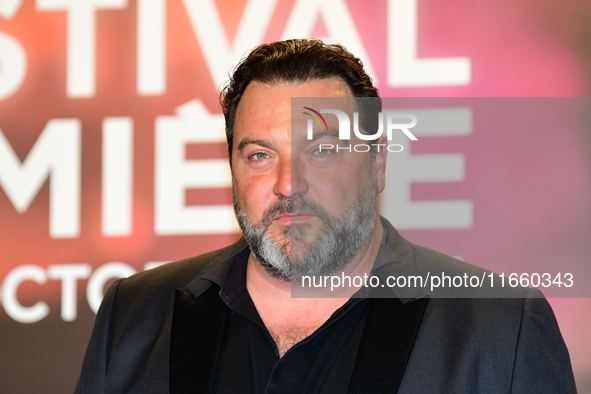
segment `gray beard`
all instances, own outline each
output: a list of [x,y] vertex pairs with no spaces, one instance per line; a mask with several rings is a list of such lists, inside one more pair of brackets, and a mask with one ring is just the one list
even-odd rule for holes
[[[246,241],[259,265],[271,276],[281,280],[299,282],[303,276],[320,276],[334,274],[344,269],[369,241],[374,231],[377,211],[377,179],[370,175],[367,183],[360,193],[358,202],[338,217],[331,216],[321,205],[309,201],[300,196],[289,199],[281,196],[274,205],[264,211],[260,226],[256,224],[247,217],[240,207],[233,190],[233,204],[237,219]],[[307,212],[316,216],[324,223],[320,234],[313,234],[306,230],[310,227],[308,224],[294,223],[285,226],[283,230],[284,242],[280,243],[273,239],[268,230],[274,217],[293,212]]]

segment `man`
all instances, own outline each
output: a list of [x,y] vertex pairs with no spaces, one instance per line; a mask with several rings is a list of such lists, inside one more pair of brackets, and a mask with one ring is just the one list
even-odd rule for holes
[[[377,211],[377,196],[385,186],[386,149],[361,152],[330,147],[351,145],[336,138],[334,118],[310,139],[294,119],[306,117],[292,113],[291,97],[322,97],[337,102],[348,97],[375,98],[379,96],[359,61],[342,47],[327,45],[315,40],[291,40],[256,47],[238,66],[222,98],[232,175],[234,209],[245,238],[227,248],[157,268],[114,283],[105,295],[85,358],[77,392],[138,393],[152,392],[359,393],[537,392],[560,393],[576,392],[569,357],[550,307],[537,290],[516,289],[500,298],[435,298],[424,290],[414,294],[380,290],[381,299],[366,287],[347,289],[336,298],[292,298],[292,289],[302,285],[304,277],[344,274],[351,276],[398,274],[421,275],[427,272],[466,273],[479,276],[485,271],[405,241]],[[360,120],[366,134],[372,131],[363,113]]]

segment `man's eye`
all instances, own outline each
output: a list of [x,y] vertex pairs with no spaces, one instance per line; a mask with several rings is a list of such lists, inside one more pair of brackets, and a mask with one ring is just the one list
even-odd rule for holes
[[263,160],[269,157],[266,153],[260,152],[259,152],[252,154],[249,158],[252,160],[258,161],[259,160]]
[[332,149],[328,148],[330,147],[320,145],[314,152],[315,155],[323,156],[327,155],[332,152]]
[[314,151],[314,154],[324,156],[322,155],[326,155],[332,152],[332,149],[324,148],[320,147]]

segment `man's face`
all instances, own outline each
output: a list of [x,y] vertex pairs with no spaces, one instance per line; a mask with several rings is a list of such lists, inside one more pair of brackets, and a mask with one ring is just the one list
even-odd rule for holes
[[327,150],[319,150],[319,144],[338,145],[337,120],[327,116],[328,129],[334,131],[312,141],[307,141],[305,127],[292,130],[291,97],[351,97],[350,90],[344,82],[336,77],[299,84],[265,84],[258,82],[250,83],[244,93],[236,114],[232,155],[233,197],[236,214],[245,237],[258,263],[272,276],[286,280],[296,280],[303,275],[323,275],[333,273],[343,268],[367,245],[375,227],[377,208],[377,194],[383,189],[384,181],[385,154],[379,152],[375,158],[369,153]]

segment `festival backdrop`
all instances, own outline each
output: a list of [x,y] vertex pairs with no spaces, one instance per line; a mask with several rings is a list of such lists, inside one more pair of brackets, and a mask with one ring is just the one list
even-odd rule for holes
[[[232,67],[253,46],[285,38],[314,37],[341,43],[363,59],[383,97],[588,97],[591,71],[591,4],[585,0],[445,0],[4,0],[0,0],[0,331],[0,393],[61,393],[73,391],[95,315],[107,285],[115,278],[228,245],[239,237],[231,206],[229,171],[218,94]],[[410,172],[393,173],[391,186],[380,201],[382,212],[412,241],[491,269],[500,261],[509,270],[513,261],[528,261],[528,274],[549,270],[555,273],[576,268],[575,283],[588,286],[591,249],[591,134],[588,113],[577,111],[576,127],[551,116],[565,101],[555,99],[528,111],[534,122],[515,127],[514,117],[502,112],[511,106],[504,100],[496,112],[480,118],[476,109],[470,130],[449,130],[421,136],[404,155]],[[571,356],[580,393],[591,392],[591,303],[589,298],[550,298]],[[446,220],[434,220],[423,209],[432,210]],[[459,215],[445,216],[446,209],[458,210]]]

